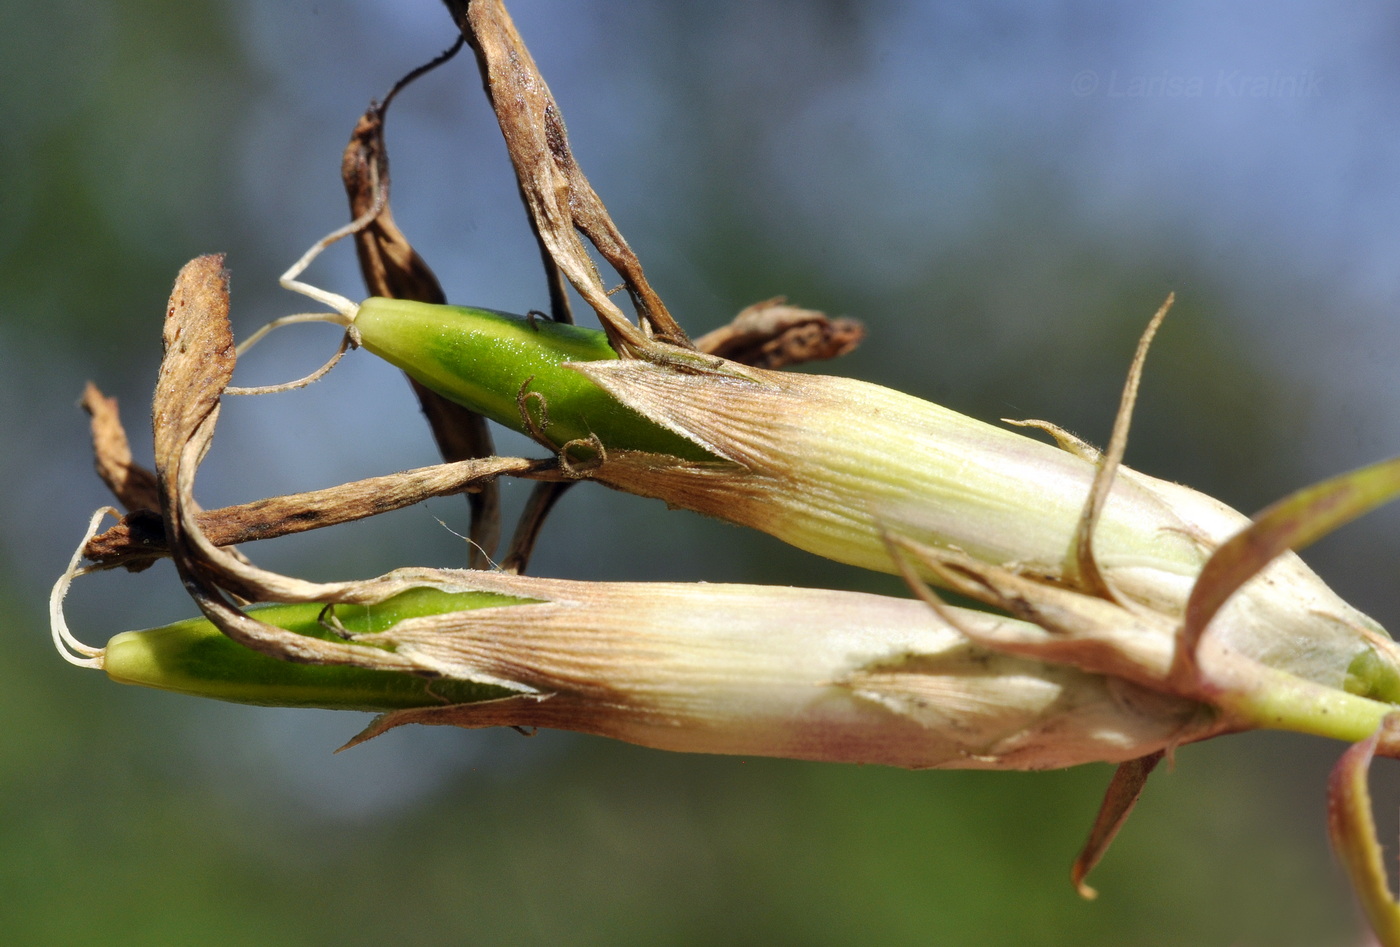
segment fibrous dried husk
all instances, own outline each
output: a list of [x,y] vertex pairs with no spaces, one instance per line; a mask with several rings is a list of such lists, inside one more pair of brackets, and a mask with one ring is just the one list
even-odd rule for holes
[[[1079,593],[1076,538],[1082,513],[1099,471],[1098,459],[1080,448],[1069,450],[984,423],[898,392],[851,379],[721,367],[710,371],[625,360],[582,363],[573,366],[633,410],[729,462],[725,467],[668,462],[653,456],[611,451],[588,475],[612,486],[762,530],[804,549],[865,568],[898,571],[886,540],[890,535],[1022,581],[1013,598],[1025,601],[1037,587],[1044,590],[1043,610],[1062,591]],[[1120,467],[1094,526],[1094,556],[1124,623],[1157,622],[1156,648],[1168,663],[1192,587],[1216,547],[1251,524],[1248,518],[1204,494]],[[1331,591],[1297,556],[1285,552],[1228,601],[1212,625],[1215,644],[1328,687],[1343,687],[1352,660],[1385,632]],[[1114,602],[1095,595],[1086,610]],[[925,570],[925,575],[942,583],[947,575]]]
[[[1195,702],[1179,700],[1110,676],[1008,655],[983,647],[919,602],[828,590],[689,584],[587,583],[440,571],[432,577],[436,587],[485,590],[543,600],[539,603],[408,619],[371,638],[437,675],[518,689],[530,699],[403,711],[385,717],[370,732],[409,722],[477,727],[507,724],[580,730],[661,749],[924,767],[1041,769],[1092,761],[1122,761],[1218,732],[1220,720]],[[958,609],[958,621],[993,639],[1021,622],[986,613]]]

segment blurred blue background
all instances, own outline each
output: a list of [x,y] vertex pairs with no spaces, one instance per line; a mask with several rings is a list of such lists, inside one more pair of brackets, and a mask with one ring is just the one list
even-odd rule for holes
[[[87,378],[120,398],[142,460],[164,303],[177,268],[196,253],[227,251],[239,335],[304,304],[276,287],[276,275],[345,214],[338,157],[358,113],[405,71],[449,45],[453,29],[437,0],[332,3],[21,0],[0,7],[0,165],[12,178],[0,191],[0,511],[0,710],[0,932],[10,944],[750,944],[1348,944],[1359,938],[1351,896],[1325,845],[1323,780],[1340,747],[1295,736],[1247,735],[1182,749],[1172,771],[1159,773],[1096,877],[1100,901],[1079,902],[1066,877],[1111,771],[1103,766],[1049,774],[918,773],[778,761],[673,756],[571,735],[400,730],[342,756],[329,752],[366,722],[359,716],[246,708],[121,687],[63,664],[48,647],[44,597],[105,493],[93,475],[78,394]],[[981,417],[1044,417],[1102,444],[1136,335],[1169,290],[1179,301],[1151,356],[1127,462],[1251,510],[1308,481],[1400,452],[1395,363],[1400,331],[1400,12],[1393,4],[989,2],[978,4],[769,0],[624,4],[515,0],[510,9],[567,117],[576,154],[676,316],[697,335],[769,295],[867,322],[871,339],[833,370],[900,388]],[[396,216],[457,302],[520,311],[545,305],[536,253],[471,58],[464,56],[407,91],[389,115]],[[436,453],[402,378],[360,353],[308,391],[229,403],[197,492],[208,507],[432,463]],[[548,528],[532,571],[560,577],[753,581],[899,591],[896,582],[826,563],[733,528],[588,486],[572,491]],[[452,498],[365,523],[249,549],[261,564],[313,578],[368,576],[405,564],[463,565],[466,507]],[[1400,624],[1400,519],[1384,511],[1319,544],[1306,556],[1340,592],[1390,627]],[[68,613],[87,641],[191,614],[171,568],[79,582]],[[284,380],[319,363],[335,333],[309,326],[266,344],[240,366],[239,384]],[[353,297],[360,291],[351,252],[338,247],[310,272],[313,282]],[[1397,771],[1381,764],[1376,786],[1383,838],[1396,836]]]

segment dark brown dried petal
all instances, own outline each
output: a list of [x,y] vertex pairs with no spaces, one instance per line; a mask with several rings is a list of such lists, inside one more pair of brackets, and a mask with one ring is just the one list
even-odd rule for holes
[[91,432],[95,464],[98,474],[120,503],[129,510],[159,510],[159,490],[155,474],[134,462],[128,439],[120,419],[117,400],[106,396],[89,381],[82,396],[81,404],[91,417]]
[[695,340],[696,348],[703,352],[743,364],[770,369],[778,369],[817,360],[827,360],[849,353],[864,339],[865,329],[859,321],[846,318],[833,319],[820,312],[787,305],[785,297],[775,297],[746,307],[730,323]]

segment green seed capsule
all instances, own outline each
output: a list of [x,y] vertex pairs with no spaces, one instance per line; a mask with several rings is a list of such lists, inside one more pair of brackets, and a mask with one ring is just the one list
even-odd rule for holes
[[[671,455],[690,460],[714,460],[704,449],[633,412],[578,372],[563,367],[566,363],[617,359],[603,332],[541,319],[535,319],[484,309],[429,304],[373,297],[361,303],[354,322],[364,348],[405,371],[417,381],[441,395],[521,433],[530,434],[522,409],[555,446],[596,434],[605,447]],[[525,397],[533,392],[544,394],[543,405]]]
[[[412,674],[355,667],[288,663],[241,646],[220,632],[205,618],[181,621],[155,629],[118,634],[110,640],[103,655],[102,667],[115,682],[152,687],[191,695],[257,705],[376,711],[488,700],[514,693],[508,689],[458,680],[437,680]],[[373,606],[340,605],[334,610],[335,619],[350,632],[382,631],[407,617],[523,603],[521,599],[485,592],[450,593],[424,588],[411,590]],[[334,635],[319,623],[325,607],[318,603],[259,606],[249,611],[261,621],[309,636],[330,638]]]

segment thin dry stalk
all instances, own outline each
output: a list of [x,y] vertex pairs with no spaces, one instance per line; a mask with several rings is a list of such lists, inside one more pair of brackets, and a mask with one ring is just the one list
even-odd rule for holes
[[[653,339],[689,350],[691,343],[646,279],[639,262],[573,157],[560,110],[500,0],[448,0],[447,6],[476,55],[488,97],[496,113],[532,224],[549,256],[579,294],[594,309],[617,352],[638,357],[655,350],[647,343]],[[583,234],[620,275],[640,318],[642,329],[632,324],[608,296],[608,291],[578,235]]]
[[[351,218],[357,220],[378,209],[368,224],[353,236],[363,279],[370,295],[441,304],[447,300],[435,275],[393,220],[389,201],[390,179],[387,147],[384,136],[385,114],[394,94],[403,86],[402,81],[381,105],[370,106],[357,123],[342,158],[342,179],[349,199]],[[413,379],[409,379],[443,457],[448,462],[492,457],[496,451],[486,421],[480,415],[429,390]],[[470,564],[474,569],[487,567],[500,536],[500,498],[498,485],[490,481],[468,495],[470,511]]]

